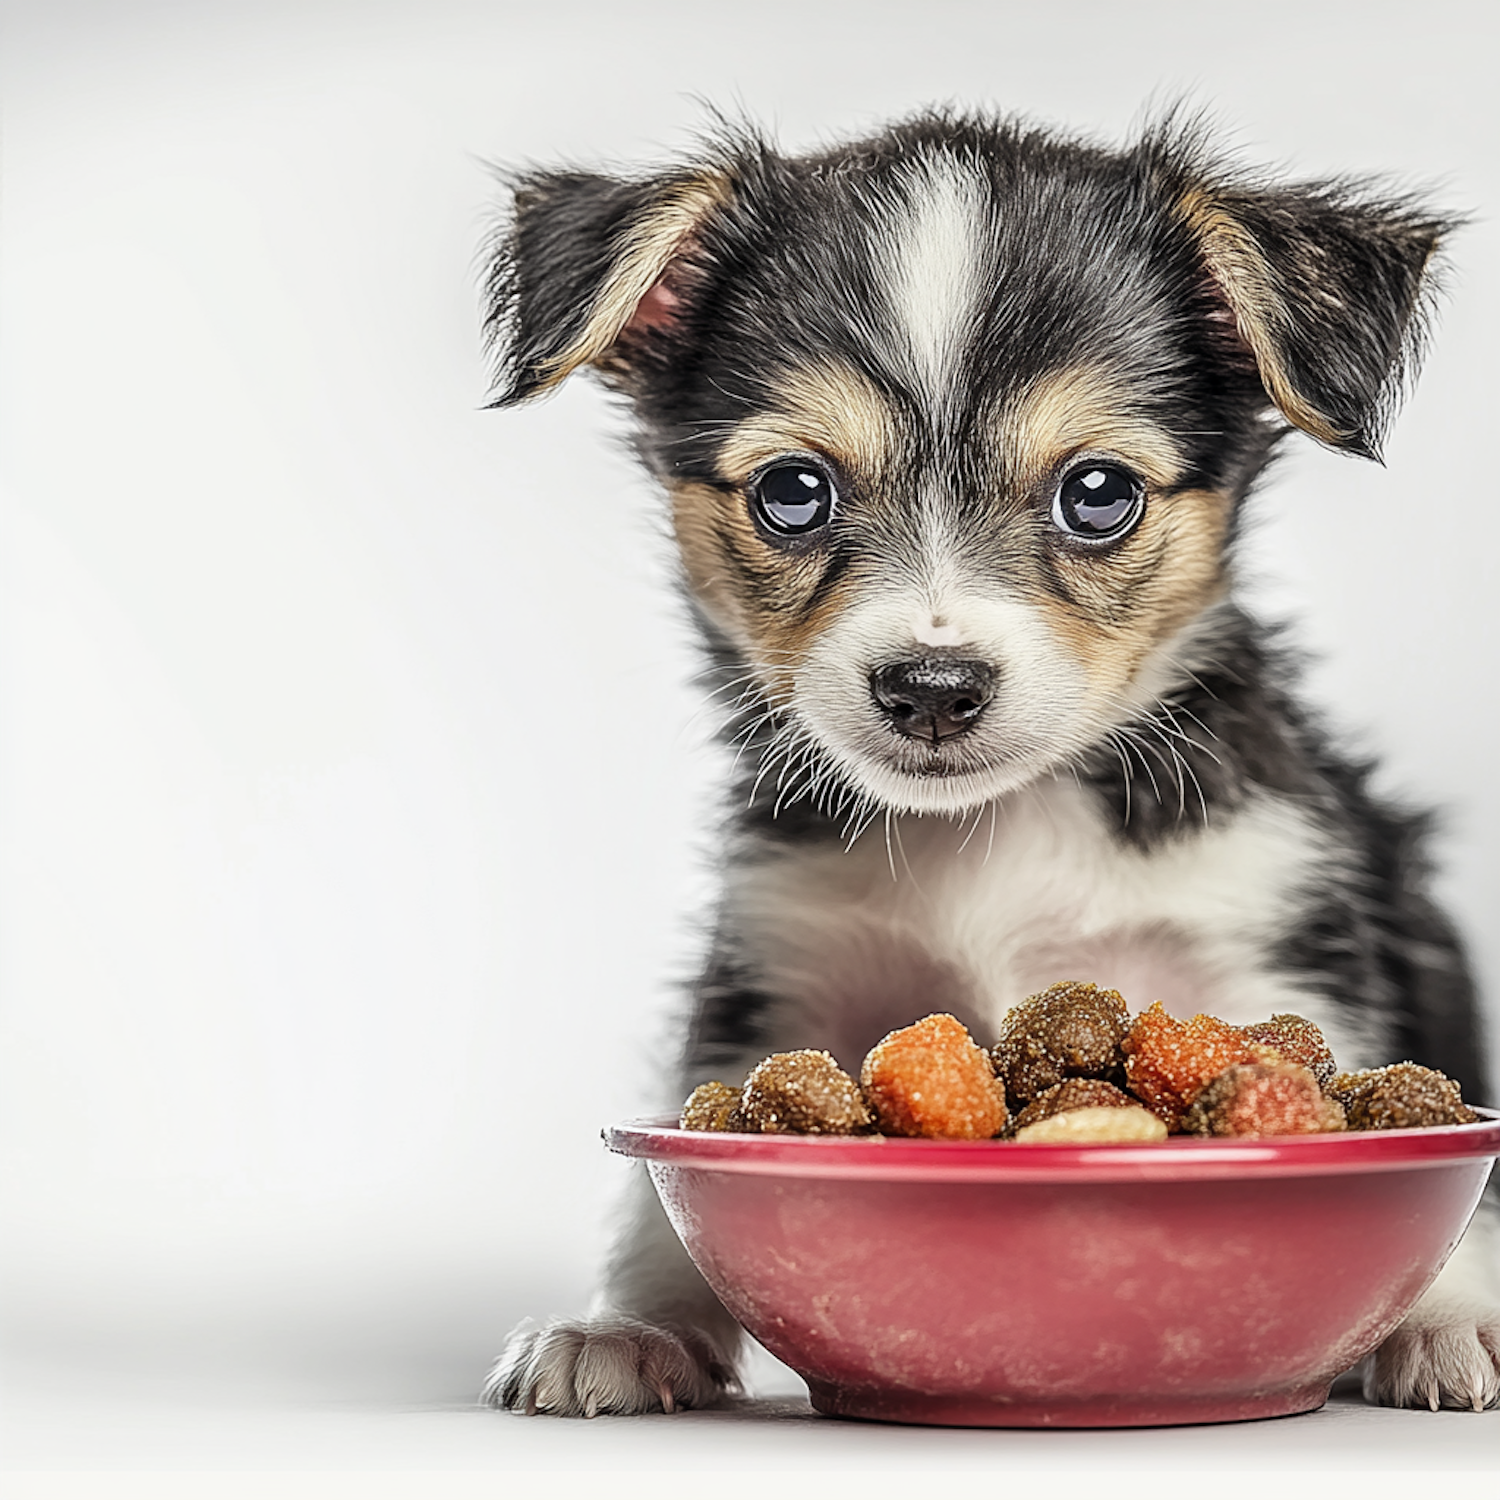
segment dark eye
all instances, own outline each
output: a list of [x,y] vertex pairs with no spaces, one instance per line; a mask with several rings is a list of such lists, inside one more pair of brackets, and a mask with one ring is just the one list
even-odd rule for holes
[[836,496],[832,481],[817,465],[804,460],[787,460],[772,464],[755,478],[750,487],[750,502],[756,518],[767,531],[779,536],[802,536],[826,526],[831,518]]
[[1123,468],[1108,464],[1085,463],[1065,477],[1057,492],[1052,513],[1053,523],[1074,537],[1092,541],[1114,540],[1126,534],[1137,524],[1144,510],[1144,487],[1136,477]]

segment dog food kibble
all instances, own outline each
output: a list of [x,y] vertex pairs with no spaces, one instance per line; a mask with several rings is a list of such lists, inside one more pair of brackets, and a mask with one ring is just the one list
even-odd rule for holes
[[1301,1064],[1279,1059],[1232,1066],[1208,1083],[1198,1094],[1181,1119],[1183,1133],[1204,1136],[1255,1137],[1335,1132],[1345,1129],[1345,1111],[1337,1101],[1325,1096],[1314,1073]]
[[1016,1115],[1011,1122],[1010,1133],[1015,1134],[1042,1121],[1063,1113],[1094,1108],[1140,1108],[1139,1103],[1114,1085],[1102,1079],[1086,1078],[1070,1078],[1044,1091]]
[[995,1068],[1012,1102],[1023,1106],[1069,1077],[1089,1077],[1124,1082],[1121,1043],[1130,1024],[1126,1004],[1117,992],[1078,981],[1065,981],[1032,996],[1010,1010],[1002,1023],[1001,1035],[991,1052]]
[[1479,1117],[1462,1102],[1458,1085],[1441,1073],[1409,1062],[1357,1073],[1335,1073],[1334,1057],[1317,1025],[1289,1013],[1240,1027],[1203,1013],[1181,1021],[1156,1003],[1132,1018],[1116,992],[1072,981],[1053,986],[1008,1011],[994,1049],[985,1052],[954,1016],[937,1013],[887,1035],[865,1058],[858,1083],[825,1051],[775,1053],[752,1069],[742,1090],[717,1081],[697,1087],[682,1108],[681,1127],[689,1130],[850,1136],[874,1131],[894,1136],[983,1141],[1001,1135],[1023,1144],[1099,1144],[1155,1141],[1174,1131],[1205,1137],[1262,1137],[1474,1123]]
[[1439,1071],[1407,1061],[1381,1068],[1335,1075],[1328,1092],[1345,1107],[1350,1130],[1400,1129],[1471,1123],[1480,1118],[1463,1103],[1458,1084]]
[[696,1088],[685,1103],[680,1118],[680,1127],[687,1130],[706,1131],[724,1131],[734,1128],[729,1124],[730,1117],[740,1103],[741,1091],[714,1080]]
[[1298,1063],[1310,1070],[1322,1088],[1327,1088],[1337,1070],[1334,1057],[1320,1029],[1312,1022],[1295,1014],[1272,1014],[1270,1020],[1239,1028],[1242,1036],[1251,1044],[1271,1048],[1288,1061]]
[[871,1114],[858,1084],[824,1051],[803,1050],[771,1055],[749,1073],[731,1127],[753,1132],[846,1135],[866,1130],[871,1123]]
[[1065,1144],[1072,1145],[1142,1143],[1165,1140],[1168,1134],[1167,1126],[1159,1117],[1139,1104],[1130,1103],[1125,1106],[1089,1106],[1072,1109],[1041,1119],[1018,1130],[1013,1139],[1026,1144]]
[[936,1014],[887,1035],[865,1058],[860,1079],[881,1130],[887,1134],[952,1139],[986,1139],[1000,1134],[1008,1115],[1004,1089],[995,1074],[988,1054],[974,1043],[967,1030],[952,1015]]
[[1128,1089],[1172,1127],[1200,1090],[1229,1067],[1258,1061],[1251,1045],[1236,1026],[1201,1013],[1186,1021],[1172,1017],[1158,1001],[1137,1017],[1122,1043],[1125,1054]]

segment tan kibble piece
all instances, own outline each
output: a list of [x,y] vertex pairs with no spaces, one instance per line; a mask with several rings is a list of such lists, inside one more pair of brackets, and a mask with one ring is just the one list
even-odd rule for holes
[[1057,1114],[1088,1108],[1112,1108],[1139,1107],[1137,1101],[1107,1081],[1090,1078],[1072,1078],[1050,1088],[1036,1098],[1013,1118],[1010,1129],[1014,1133]]
[[1090,1077],[1122,1082],[1124,1060],[1120,1045],[1130,1023],[1126,1004],[1117,992],[1079,981],[1063,981],[1021,1002],[1006,1014],[991,1059],[1012,1104],[1025,1105],[1069,1077]]
[[1008,1119],[1004,1089],[994,1075],[989,1055],[974,1043],[967,1030],[950,1014],[931,1015],[909,1027],[891,1032],[865,1057],[860,1080],[881,1130],[887,1134],[952,1139],[986,1139],[998,1135]]
[[1187,1134],[1224,1137],[1264,1137],[1333,1132],[1345,1130],[1345,1111],[1339,1101],[1325,1096],[1313,1071],[1301,1065],[1273,1055],[1269,1060],[1232,1066],[1202,1089],[1182,1117],[1181,1128]]
[[1344,1105],[1350,1130],[1402,1129],[1473,1123],[1479,1118],[1462,1100],[1459,1085],[1441,1072],[1407,1061],[1381,1068],[1336,1075],[1329,1086],[1329,1095]]
[[1156,1115],[1138,1104],[1120,1107],[1100,1106],[1071,1109],[1037,1121],[1018,1130],[1014,1138],[1018,1143],[1076,1145],[1163,1141],[1168,1135],[1166,1124]]
[[741,1091],[718,1081],[704,1083],[695,1089],[684,1104],[680,1118],[680,1127],[687,1130],[720,1132],[732,1129],[730,1117],[740,1103]]
[[774,1054],[763,1061],[750,1072],[728,1128],[764,1133],[846,1135],[861,1132],[871,1125],[871,1115],[856,1081],[825,1051],[804,1050]]

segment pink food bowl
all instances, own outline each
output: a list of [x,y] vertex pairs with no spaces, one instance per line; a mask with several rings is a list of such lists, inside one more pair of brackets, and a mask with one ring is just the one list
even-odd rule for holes
[[1405,1315],[1448,1258],[1475,1208],[1500,1144],[1500,1114],[1485,1111],[1479,1124],[1428,1129],[1233,1141],[1178,1137],[1153,1145],[1080,1146],[695,1133],[658,1121],[631,1122],[604,1133],[611,1150],[645,1160],[676,1231],[713,1289],[745,1329],[806,1379],[814,1406],[827,1414],[894,1421],[977,1426],[1122,1426],[1242,1420],[1312,1410],[1325,1402],[1332,1380],[1376,1345]]

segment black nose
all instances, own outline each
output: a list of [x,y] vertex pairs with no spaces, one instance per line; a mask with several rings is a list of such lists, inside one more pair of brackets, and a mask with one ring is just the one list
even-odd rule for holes
[[996,671],[983,661],[933,656],[902,659],[874,670],[870,676],[871,690],[877,704],[897,731],[908,737],[938,742],[961,735],[972,726],[993,694]]

